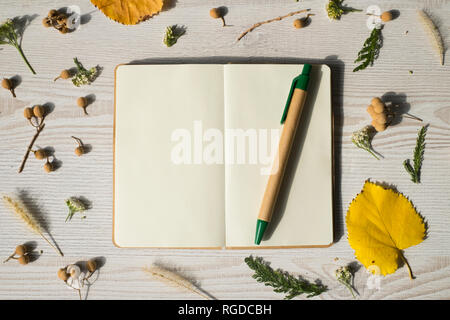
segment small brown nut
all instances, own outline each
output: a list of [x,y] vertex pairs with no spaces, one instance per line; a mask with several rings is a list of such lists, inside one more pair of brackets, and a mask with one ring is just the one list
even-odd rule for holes
[[376,113],[380,113],[384,111],[385,105],[381,99],[377,97],[376,97],[371,100],[371,104],[374,108],[374,110]]
[[86,266],[88,271],[92,273],[93,272],[97,269],[97,264],[95,260],[94,259],[90,259],[87,263],[87,265]]
[[382,113],[378,113],[380,114],[376,114],[376,116],[372,118],[374,119],[372,120],[374,120],[380,124],[386,125],[385,124],[387,123],[387,119],[386,114]]
[[44,165],[44,169],[47,173],[51,173],[49,172],[53,171],[53,167],[52,163],[47,161]]
[[57,273],[59,279],[61,279],[63,281],[67,281],[70,275],[67,273],[66,268],[60,268]]
[[48,17],[54,17],[58,14],[57,10],[53,9],[48,12]]
[[27,255],[23,255],[18,258],[18,262],[22,265],[25,265],[29,263],[29,256]]
[[371,105],[369,105],[366,110],[367,110],[367,111],[372,118],[375,118],[373,117],[377,114],[374,110],[374,107]]
[[33,109],[29,107],[26,107],[24,110],[24,117],[29,120],[34,116]]
[[375,129],[378,132],[384,131],[386,129],[386,125],[385,124],[381,124],[376,121],[377,120],[372,120],[371,124]]
[[1,83],[2,87],[8,90],[14,89],[13,88],[12,81],[10,79],[4,78]]
[[66,26],[64,26],[60,28],[59,31],[61,34],[66,34],[70,31],[69,30]]
[[77,100],[77,105],[82,108],[85,108],[87,105],[87,99],[84,97],[79,97]]
[[45,17],[42,21],[43,26],[47,28],[52,26],[52,22],[50,18],[49,17]]
[[304,27],[305,25],[305,20],[303,19],[296,19],[295,21],[294,19],[293,26],[298,29],[299,29]]
[[223,17],[222,16],[222,14],[219,8],[214,8],[210,9],[210,13],[209,11],[211,17],[215,19]]
[[45,108],[41,105],[35,105],[33,108],[33,113],[35,117],[42,118],[45,116]]
[[78,146],[77,148],[76,146],[75,153],[78,157],[79,156],[83,155],[85,152],[85,150],[83,146]]
[[23,245],[18,245],[17,247],[16,245],[15,253],[20,256],[22,256],[26,254],[27,252],[27,250],[25,246]]
[[42,160],[46,158],[47,157],[46,152],[44,149],[39,149],[35,151],[34,152],[35,158],[39,160]]
[[383,12],[380,17],[383,22],[387,22],[392,20],[393,16],[391,12],[389,11],[385,11],[387,12]]

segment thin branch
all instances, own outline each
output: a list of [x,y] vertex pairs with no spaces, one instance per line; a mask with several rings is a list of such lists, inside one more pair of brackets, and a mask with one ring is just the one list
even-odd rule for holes
[[20,167],[19,168],[18,173],[20,173],[23,171],[24,167],[32,148],[34,143],[38,137],[40,133],[44,128],[45,127],[45,123],[42,123],[37,129],[36,133],[33,137],[31,141],[25,154]]
[[275,21],[279,21],[285,18],[301,13],[310,11],[310,9],[305,9],[303,10],[295,11],[283,16],[281,16],[268,20],[256,23],[251,27],[245,31],[238,37],[237,41],[241,40],[246,34],[252,31],[258,27],[264,24],[270,23]]

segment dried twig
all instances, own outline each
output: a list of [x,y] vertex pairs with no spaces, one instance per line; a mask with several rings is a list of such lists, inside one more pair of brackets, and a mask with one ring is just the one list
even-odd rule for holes
[[37,129],[36,133],[33,137],[28,147],[21,164],[19,168],[18,173],[21,173],[23,170],[26,162],[33,146],[40,133],[44,128],[45,127],[45,123],[42,123]]
[[237,41],[241,40],[246,34],[252,31],[256,28],[264,24],[270,23],[275,21],[279,21],[285,18],[301,13],[310,11],[310,9],[305,9],[303,10],[295,11],[283,16],[281,16],[268,20],[256,23],[251,27],[245,31],[238,37]]

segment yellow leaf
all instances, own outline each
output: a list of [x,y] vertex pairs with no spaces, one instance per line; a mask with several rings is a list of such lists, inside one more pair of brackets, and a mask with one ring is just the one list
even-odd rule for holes
[[421,243],[425,237],[426,229],[423,219],[417,212],[412,204],[405,196],[391,189],[387,189],[372,182],[366,181],[361,192],[350,204],[346,217],[349,244],[355,251],[355,256],[368,270],[386,275],[393,273],[397,270],[399,262],[403,261],[407,267],[412,280],[413,277],[408,263],[404,257],[402,250]]
[[164,0],[92,0],[90,1],[108,17],[113,20],[122,24],[129,25],[134,25],[153,16],[162,10]]

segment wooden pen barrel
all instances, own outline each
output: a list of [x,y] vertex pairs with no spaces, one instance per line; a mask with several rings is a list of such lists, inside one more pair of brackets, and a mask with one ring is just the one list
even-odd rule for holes
[[282,183],[284,174],[288,161],[290,152],[293,144],[306,97],[307,92],[301,89],[296,88],[293,93],[280,139],[277,153],[275,157],[271,173],[269,177],[260,209],[258,219],[270,222],[272,215]]

